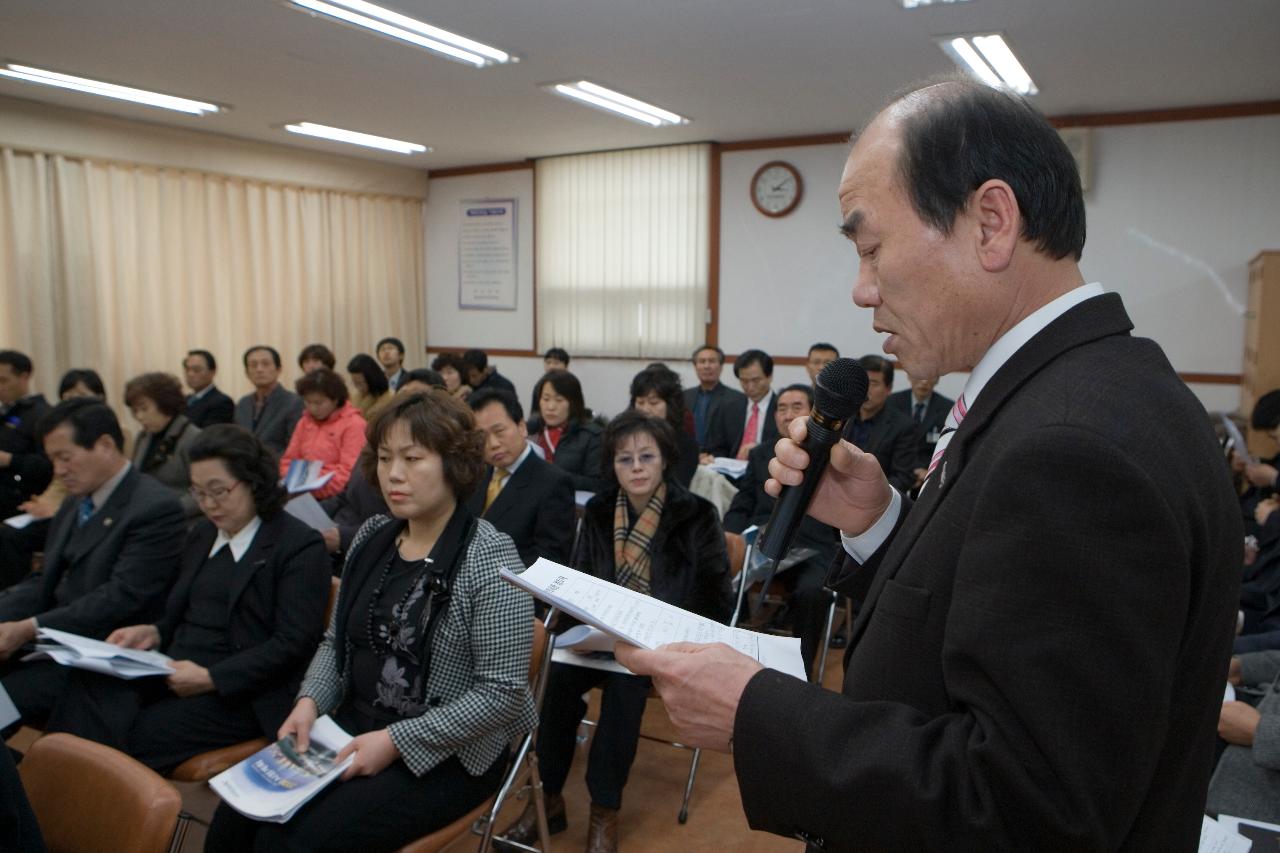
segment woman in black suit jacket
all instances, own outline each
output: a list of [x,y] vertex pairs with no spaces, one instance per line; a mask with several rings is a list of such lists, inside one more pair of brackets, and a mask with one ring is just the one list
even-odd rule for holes
[[531,438],[542,450],[545,459],[563,469],[573,477],[575,491],[599,492],[605,486],[601,466],[601,427],[592,421],[584,400],[580,382],[573,374],[563,370],[553,370],[544,375],[535,386],[534,397],[543,426]]
[[172,676],[127,681],[77,670],[49,720],[49,731],[67,731],[123,750],[154,769],[166,771],[199,753],[265,735],[273,736],[289,712],[304,669],[322,633],[331,566],[320,535],[282,510],[285,500],[273,456],[254,435],[235,425],[215,425],[202,432],[190,448],[192,493],[206,517],[187,534],[178,580],[157,623],[117,628],[106,640],[128,648],[161,650],[174,659]]

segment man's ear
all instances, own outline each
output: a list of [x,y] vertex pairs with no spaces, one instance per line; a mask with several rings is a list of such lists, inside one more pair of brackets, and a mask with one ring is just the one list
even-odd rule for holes
[[1002,272],[1008,267],[1021,234],[1021,216],[1017,200],[1011,187],[1004,180],[992,179],[985,182],[972,194],[969,210],[977,225],[977,256],[984,270],[991,273]]

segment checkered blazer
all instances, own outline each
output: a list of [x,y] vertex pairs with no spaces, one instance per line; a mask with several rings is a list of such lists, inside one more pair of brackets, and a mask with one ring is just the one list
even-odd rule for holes
[[[420,716],[399,721],[386,728],[407,766],[420,777],[454,754],[472,775],[482,775],[513,740],[533,729],[538,716],[527,684],[532,641],[533,602],[527,594],[501,579],[498,568],[522,566],[512,540],[481,518],[454,580],[451,600],[436,633],[426,693],[433,706]],[[349,570],[361,557],[363,546],[375,532],[394,520],[382,514],[369,519],[356,534],[349,550],[333,616],[305,677],[298,696],[311,696],[322,715],[338,708],[350,688],[347,638],[337,641],[335,624],[345,596],[359,592],[348,588],[348,579],[360,575]]]

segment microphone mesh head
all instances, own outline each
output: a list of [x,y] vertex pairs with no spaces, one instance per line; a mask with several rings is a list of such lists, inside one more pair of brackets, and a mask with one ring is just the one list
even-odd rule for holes
[[858,361],[850,358],[839,358],[825,366],[815,381],[815,409],[826,417],[846,420],[860,407],[867,397],[868,381],[867,373]]

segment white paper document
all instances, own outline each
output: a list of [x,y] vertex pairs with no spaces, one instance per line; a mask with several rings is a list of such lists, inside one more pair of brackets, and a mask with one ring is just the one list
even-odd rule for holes
[[590,575],[565,567],[540,557],[533,565],[517,574],[506,569],[500,571],[504,578],[573,617],[617,638],[642,648],[652,649],[675,642],[725,643],[770,668],[807,681],[798,638],[770,636],[728,626]]
[[337,527],[336,525],[313,496],[308,493],[303,493],[288,501],[285,506],[285,511],[314,529],[321,532]]
[[1246,441],[1234,422],[1224,413],[1221,418],[1226,434],[1232,442],[1235,453],[1247,464],[1255,464],[1255,460],[1249,450]]
[[5,519],[4,523],[9,526],[15,529],[24,529],[32,523],[37,520],[35,516],[29,513],[25,513]]
[[595,492],[583,490],[575,490],[575,504],[579,507],[584,507],[595,494]]
[[4,687],[0,683],[0,731],[21,719],[21,715]]
[[74,634],[47,628],[38,628],[36,651],[24,657],[23,661],[48,659],[65,666],[87,670],[124,679],[133,679],[141,677],[167,675],[173,672],[170,658],[158,652],[130,649]]
[[732,479],[740,478],[746,471],[748,467],[748,461],[727,457],[715,457],[712,463],[709,464],[710,469],[726,476]]
[[1252,842],[1248,839],[1238,834],[1234,830],[1206,815],[1203,818],[1198,853],[1250,853]]
[[615,638],[590,625],[576,625],[555,636],[552,654],[552,662],[625,674],[633,674],[613,657]]
[[210,787],[230,806],[251,819],[277,823],[287,822],[307,802],[340,775],[354,761],[354,755],[338,764],[336,754],[354,738],[325,715],[316,720],[312,727],[307,751],[300,753],[296,750],[292,737],[287,737],[268,746],[236,765],[210,779]]
[[290,494],[297,494],[313,491],[321,488],[331,480],[335,472],[331,472],[322,475],[323,462],[319,460],[293,460],[282,483]]

